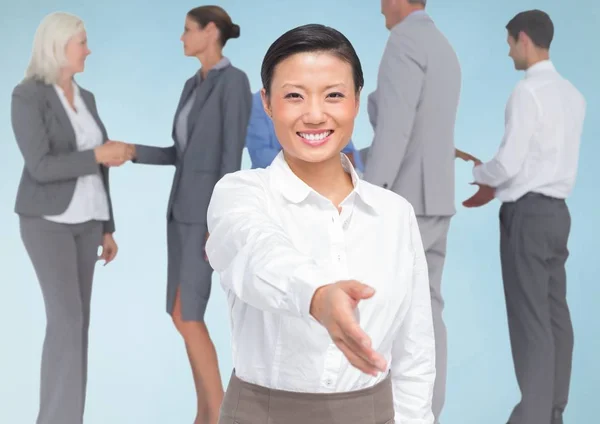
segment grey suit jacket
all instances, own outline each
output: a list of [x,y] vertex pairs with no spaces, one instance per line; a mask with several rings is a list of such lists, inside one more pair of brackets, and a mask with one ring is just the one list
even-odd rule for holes
[[363,152],[366,164],[364,175],[365,180],[398,193],[411,203],[417,215],[448,216],[455,214],[454,193],[454,130],[461,86],[461,71],[458,59],[452,47],[427,14],[418,12],[408,17],[392,29],[380,64],[376,91],[368,97],[369,117],[375,133],[372,145]]
[[245,73],[232,65],[228,65],[220,69],[212,69],[200,86],[188,117],[188,139],[183,151],[175,139],[175,126],[179,112],[195,89],[198,80],[196,74],[185,83],[173,124],[173,134],[174,144],[169,147],[161,147],[136,145],[136,163],[159,165],[175,165],[176,169],[167,210],[167,218],[173,218],[179,222],[205,224],[208,206],[214,187],[220,178],[227,174],[240,169],[247,128],[251,110],[252,101],[249,81]]
[[[15,87],[12,94],[11,113],[12,126],[16,141],[24,159],[24,166],[16,197],[15,212],[21,215],[38,217],[63,213],[71,202],[78,177],[94,174],[100,172],[106,189],[110,211],[110,220],[104,223],[104,233],[111,233],[115,231],[114,219],[109,186],[109,169],[98,164],[93,150],[78,151],[75,133],[67,114],[53,86],[36,80],[29,79],[22,82]],[[104,140],[108,140],[107,132],[98,114],[95,99],[92,93],[80,87],[80,92],[83,100],[101,130]]]

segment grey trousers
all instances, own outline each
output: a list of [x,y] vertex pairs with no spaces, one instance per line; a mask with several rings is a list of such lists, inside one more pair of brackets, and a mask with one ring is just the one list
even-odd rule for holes
[[221,408],[218,424],[359,424],[395,424],[392,386],[390,376],[373,387],[352,392],[316,394],[310,393],[298,393],[271,389],[245,382],[236,377],[234,372],[229,382]]
[[41,364],[40,403],[37,424],[81,424],[83,419],[87,377],[87,363],[88,333],[93,275],[102,236],[102,222],[92,222],[71,225],[55,223],[39,218],[20,217],[21,237],[34,268],[41,288],[45,306],[47,322]]
[[447,371],[447,332],[442,316],[444,304],[441,288],[442,277],[446,254],[447,236],[452,216],[418,216],[417,219],[427,261],[430,289],[436,351],[436,377],[434,385],[432,404],[432,411],[435,418],[435,424],[439,423],[445,399]]
[[504,203],[500,209],[501,261],[511,346],[516,377],[522,397],[510,416],[510,424],[562,424],[562,414],[567,404],[570,382],[574,335],[566,295],[566,279],[565,264],[569,254],[567,246],[571,223],[569,211],[565,201],[531,193],[512,203]]

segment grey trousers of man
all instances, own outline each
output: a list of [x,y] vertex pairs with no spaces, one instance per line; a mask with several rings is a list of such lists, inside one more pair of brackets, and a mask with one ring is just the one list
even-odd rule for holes
[[571,223],[569,211],[565,201],[531,193],[512,203],[504,203],[500,209],[501,261],[511,346],[516,377],[522,397],[510,416],[510,424],[563,424],[562,416],[568,400],[572,362],[573,340],[573,330],[566,298],[566,277],[565,264],[569,254],[567,246]]
[[81,424],[83,420],[87,377],[87,363],[88,333],[93,276],[99,247],[102,237],[102,223],[95,221],[75,225],[55,223],[41,218],[20,217],[20,227],[22,240],[35,270],[42,292],[45,305],[47,321],[41,364],[40,405],[37,424]]
[[442,314],[444,305],[441,289],[442,277],[446,254],[447,236],[452,216],[418,216],[417,219],[425,253],[428,269],[435,340],[436,346],[436,377],[434,385],[432,404],[432,411],[435,418],[435,424],[439,423],[439,418],[441,414],[445,400],[447,369],[447,333]]

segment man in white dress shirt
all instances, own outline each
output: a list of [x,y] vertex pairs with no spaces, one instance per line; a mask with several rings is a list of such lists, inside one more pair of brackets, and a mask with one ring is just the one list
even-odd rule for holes
[[475,182],[481,189],[463,204],[468,207],[482,206],[497,197],[502,203],[500,212],[501,234],[501,262],[514,367],[522,396],[520,403],[515,407],[509,420],[509,424],[563,424],[562,416],[568,400],[573,344],[573,331],[566,296],[566,280],[565,265],[568,255],[567,245],[571,220],[565,200],[570,194],[576,178],[580,143],[586,107],[585,99],[573,85],[558,73],[549,58],[549,49],[554,33],[552,21],[545,12],[532,10],[517,14],[507,25],[510,54],[516,69],[525,71],[525,78],[518,83],[508,101],[505,117],[505,134],[498,152],[492,160],[486,163],[477,162],[473,170]]

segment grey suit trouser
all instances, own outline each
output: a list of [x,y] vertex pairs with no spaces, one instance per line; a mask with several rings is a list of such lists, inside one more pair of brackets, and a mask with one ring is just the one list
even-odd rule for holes
[[562,424],[562,414],[567,404],[570,382],[574,336],[566,295],[566,279],[565,264],[569,254],[567,246],[571,223],[569,211],[565,201],[531,193],[514,202],[503,204],[500,210],[501,261],[512,355],[518,384],[522,395],[521,400],[514,409],[510,418],[510,424]]
[[447,333],[442,314],[444,305],[441,289],[442,276],[446,253],[447,239],[451,216],[417,216],[419,228],[427,261],[428,269],[436,351],[436,376],[433,393],[432,410],[436,423],[439,423],[439,419],[445,400],[447,368]]
[[87,363],[88,333],[93,275],[102,233],[102,223],[95,221],[79,224],[61,224],[38,218],[20,217],[21,237],[34,268],[42,291],[46,311],[47,323],[41,363],[40,408],[36,424],[81,424],[83,419],[87,377]]

